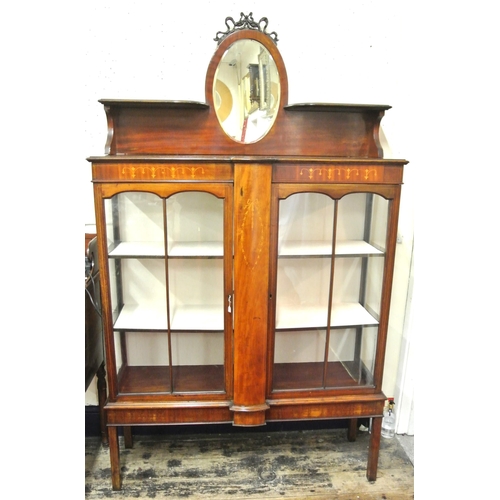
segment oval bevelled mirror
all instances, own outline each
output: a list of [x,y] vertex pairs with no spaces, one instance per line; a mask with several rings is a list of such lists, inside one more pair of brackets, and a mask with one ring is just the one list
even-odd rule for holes
[[263,138],[271,129],[278,113],[281,92],[279,75],[276,63],[268,49],[262,43],[252,39],[240,39],[230,45],[221,58],[216,70],[213,86],[213,98],[216,114],[220,124],[225,133],[232,139],[237,142],[246,144],[256,142]]

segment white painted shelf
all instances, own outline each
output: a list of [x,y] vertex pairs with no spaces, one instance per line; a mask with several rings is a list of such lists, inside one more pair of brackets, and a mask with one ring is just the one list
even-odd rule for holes
[[[311,306],[307,307],[290,308],[278,307],[276,321],[276,330],[285,329],[290,330],[294,329],[315,328],[326,328],[327,319],[325,308]],[[334,303],[332,308],[331,323],[330,327],[344,327],[378,325],[378,321],[359,303]]]
[[[176,308],[173,313],[171,325],[171,330],[208,331],[224,331],[224,315],[222,306],[203,306],[185,306],[181,308]],[[114,325],[114,330],[166,330],[168,327],[166,309],[133,305],[125,305],[122,310]]]
[[[331,255],[332,245],[330,241],[309,241],[305,242],[299,241],[287,241],[281,243],[278,252],[280,257],[322,256],[327,256]],[[362,240],[347,240],[336,242],[336,256],[342,256],[378,255],[383,255],[382,251]]]
[[147,257],[163,257],[165,254],[163,242],[120,242],[113,250],[108,253],[109,257],[136,257],[140,256]]
[[[138,257],[150,257],[154,258],[159,257],[165,257],[164,242],[120,242],[113,250],[109,252],[109,257],[115,258]],[[223,257],[223,242],[177,242],[171,246],[169,253],[169,257]]]
[[215,242],[179,242],[172,245],[169,251],[169,256],[190,257],[223,257],[223,242],[213,241]]
[[[177,242],[170,247],[169,257],[223,257],[223,242]],[[312,241],[308,242],[294,241],[280,243],[279,257],[331,256],[331,241]],[[109,253],[109,257],[165,257],[164,242],[121,242]],[[382,251],[364,241],[356,240],[336,242],[336,256],[384,255]]]

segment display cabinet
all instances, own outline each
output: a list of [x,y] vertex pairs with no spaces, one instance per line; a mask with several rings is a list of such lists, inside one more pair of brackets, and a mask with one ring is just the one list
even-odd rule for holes
[[105,407],[109,441],[113,489],[121,488],[118,427],[125,429],[125,446],[132,446],[131,426],[194,423],[232,423],[238,426],[259,426],[271,421],[349,418],[348,439],[355,439],[358,417],[372,418],[366,477],[376,479],[382,414],[385,401],[382,384],[401,185],[405,160],[384,159],[378,135],[381,118],[391,106],[340,104],[288,104],[288,84],[285,66],[277,47],[277,33],[267,31],[268,20],[242,14],[240,20],[226,19],[227,30],[216,34],[217,48],[209,65],[205,83],[206,102],[170,101],[102,100],[109,124],[105,155],[91,157],[101,272],[102,312],[108,375],[108,397]]

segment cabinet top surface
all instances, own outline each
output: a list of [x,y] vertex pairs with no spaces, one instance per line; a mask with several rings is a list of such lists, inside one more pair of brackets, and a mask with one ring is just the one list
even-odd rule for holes
[[[187,100],[147,100],[125,99],[100,99],[99,102],[107,107],[113,106],[118,108],[120,107],[151,108],[180,109],[184,108],[204,110],[209,109],[210,105],[204,102]],[[309,102],[303,103],[290,104],[283,107],[287,111],[316,111],[351,112],[385,111],[391,109],[391,106],[386,104],[365,104],[345,103]]]
[[124,155],[119,154],[115,155],[101,155],[91,156],[86,159],[90,162],[121,163],[183,163],[198,162],[202,163],[206,162],[215,163],[260,163],[287,164],[313,164],[315,163],[324,164],[328,163],[335,164],[339,163],[344,164],[361,165],[366,164],[381,164],[399,166],[403,166],[407,164],[409,160],[399,159],[332,157],[296,156],[276,155],[263,156],[255,155],[162,155],[156,154]]

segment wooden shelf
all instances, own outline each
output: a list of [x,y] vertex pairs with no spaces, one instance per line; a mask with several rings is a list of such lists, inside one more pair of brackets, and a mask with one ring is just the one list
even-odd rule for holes
[[[325,329],[327,325],[327,317],[325,307],[306,306],[296,307],[278,307],[276,317],[276,330],[291,330],[321,328]],[[333,303],[330,326],[335,328],[378,325],[378,321],[359,303]]]
[[[308,363],[283,363],[274,365],[273,390],[277,391],[352,387],[366,385],[370,385],[370,379],[366,376],[366,372],[356,368],[353,363],[329,362],[327,370],[326,386],[323,386],[323,374],[324,364],[320,362],[312,362]],[[224,365],[196,365],[194,366],[174,366],[172,369],[174,393],[218,392],[224,392]],[[140,393],[172,393],[170,381],[170,370],[168,366],[128,366],[123,370],[119,384],[121,393],[131,394]],[[358,375],[354,378],[350,373]]]
[[99,102],[105,106],[110,107],[114,106],[124,108],[134,108],[167,109],[182,109],[205,110],[209,108],[208,104],[203,102],[188,100],[143,100],[121,99],[100,99]]
[[[324,362],[307,362],[305,363],[280,363],[274,365],[273,384],[273,390],[278,391],[291,390],[320,389],[346,387],[350,387],[364,385],[369,385],[369,380],[365,372],[356,367],[353,362],[348,363],[334,362],[328,362],[326,384],[323,385]],[[349,374],[358,374],[356,378]]]
[[290,104],[283,107],[287,111],[308,111],[338,112],[365,113],[371,111],[385,111],[391,109],[390,105],[357,104],[345,103],[298,103],[296,104]]
[[[210,365],[204,366],[196,365],[194,366],[175,366],[172,368],[173,384],[173,392],[178,393],[209,392],[224,392],[224,365]],[[119,392],[128,394],[141,393],[172,393],[172,388],[170,382],[170,368],[167,366],[127,366],[123,371],[119,383]]]

